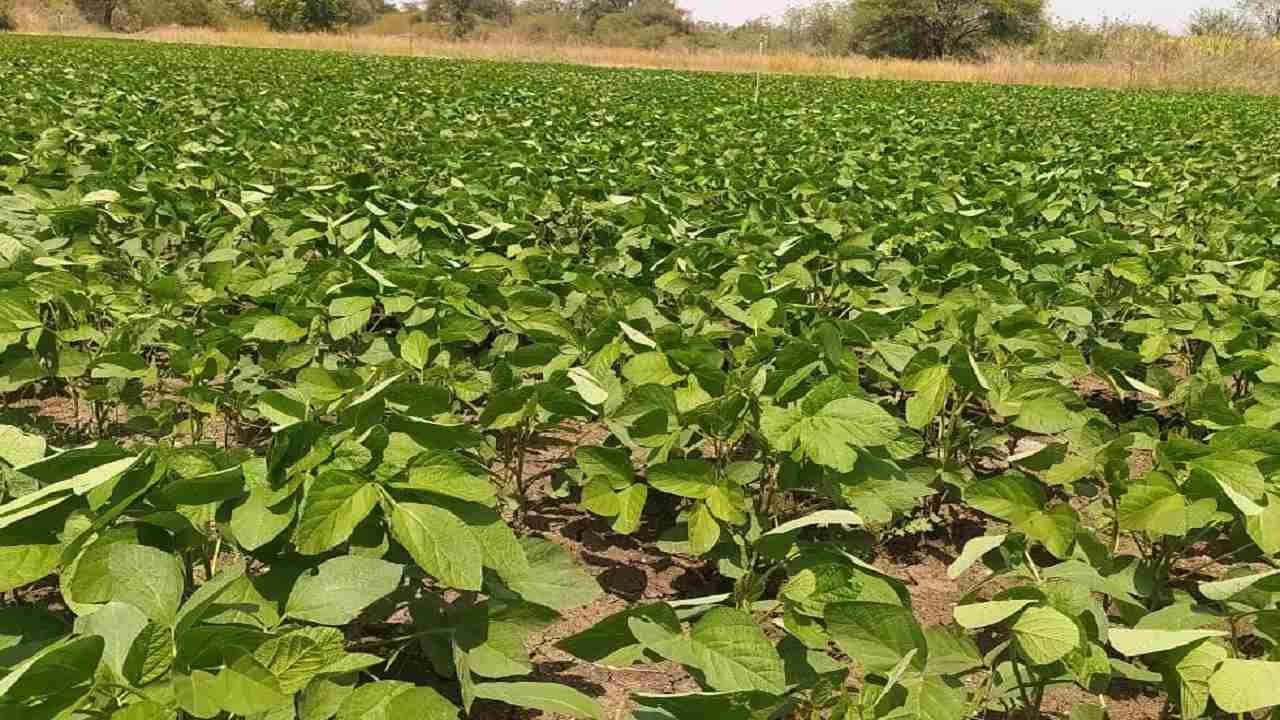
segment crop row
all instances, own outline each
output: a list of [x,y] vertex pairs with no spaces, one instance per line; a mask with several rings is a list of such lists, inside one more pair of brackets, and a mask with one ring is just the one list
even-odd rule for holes
[[[699,692],[632,697],[636,718],[1035,718],[1054,689],[1075,686],[1103,699],[1118,680],[1162,691],[1179,718],[1250,712],[1280,703],[1280,155],[1280,105],[1269,99],[666,73],[186,47],[69,39],[0,37],[0,590],[0,718],[339,720],[459,717],[491,700],[574,717],[604,718],[597,700],[564,684],[534,680],[525,641],[603,594],[592,574],[530,519],[548,508],[581,508],[605,534],[630,535],[713,569],[722,594],[633,604],[557,644],[582,663],[612,668],[671,662],[695,679]],[[913,616],[910,586],[872,564],[888,538],[946,529],[960,513],[987,529],[957,548],[952,578],[984,568],[945,626],[925,627]],[[1075,707],[1072,718],[1103,717],[1101,704]]]

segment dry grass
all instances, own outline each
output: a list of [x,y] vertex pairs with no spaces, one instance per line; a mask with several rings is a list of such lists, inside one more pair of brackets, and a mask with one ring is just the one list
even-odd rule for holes
[[[754,53],[666,48],[659,50],[607,47],[585,44],[537,44],[495,33],[476,41],[454,42],[438,37],[431,25],[378,25],[371,30],[347,34],[273,33],[251,21],[223,30],[175,27],[154,29],[129,37],[161,42],[338,51],[371,54],[404,55],[527,62],[558,62],[597,66],[752,73],[757,72],[878,79],[968,82],[1133,89],[1217,90],[1280,96],[1280,42],[1238,39],[1122,38],[1108,45],[1104,60],[1071,64],[1043,61],[1020,49],[997,53],[989,62],[891,60],[860,57],[823,57],[798,53]],[[75,34],[111,35],[74,28]]]

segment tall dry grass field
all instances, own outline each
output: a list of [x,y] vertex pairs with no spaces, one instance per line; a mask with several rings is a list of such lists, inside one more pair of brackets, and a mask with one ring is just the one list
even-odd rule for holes
[[704,71],[822,75],[852,78],[974,82],[1138,89],[1212,90],[1280,95],[1280,41],[1243,38],[1186,38],[1122,32],[1109,37],[1097,57],[1075,62],[1052,61],[1027,48],[996,49],[985,62],[951,61],[920,61],[858,57],[827,57],[791,52],[754,53],[735,51],[675,48],[651,50],[574,43],[538,44],[510,33],[490,32],[475,40],[449,41],[430,25],[414,24],[406,14],[392,16],[350,34],[274,33],[255,21],[238,21],[226,29],[167,27],[126,36],[91,31],[83,27],[70,28],[71,33],[128,37],[161,42],[317,50],[529,62],[558,62],[602,66]]

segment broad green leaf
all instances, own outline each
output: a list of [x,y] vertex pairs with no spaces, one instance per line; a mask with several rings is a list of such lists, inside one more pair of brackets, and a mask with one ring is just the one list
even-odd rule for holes
[[569,552],[555,544],[538,538],[527,537],[520,540],[528,560],[528,569],[523,575],[510,579],[508,584],[520,597],[529,602],[558,610],[568,610],[590,603],[602,594],[599,583],[578,566]]
[[1035,600],[1007,600],[1003,601],[991,601],[957,606],[954,610],[954,616],[957,623],[961,626],[968,629],[978,629],[999,623],[1013,616],[1028,606],[1034,604]]
[[1108,635],[1111,644],[1121,655],[1134,656],[1155,653],[1178,648],[1208,638],[1226,636],[1226,632],[1213,630],[1171,630],[1110,628]]
[[704,502],[697,502],[689,512],[688,519],[688,529],[689,553],[696,555],[701,555],[710,551],[719,541],[721,533],[720,526]]
[[[604,711],[595,700],[568,686],[552,683],[528,682],[507,682],[499,683],[489,682],[474,685],[475,698],[494,700],[521,707],[531,708],[574,718],[585,718],[593,720],[604,720]],[[433,720],[436,716],[428,715],[423,717]]]
[[415,459],[409,474],[409,487],[484,505],[494,505],[496,498],[496,491],[484,467],[458,454],[438,451],[428,451]]
[[293,618],[324,625],[343,625],[355,619],[364,608],[395,590],[401,580],[402,566],[380,560],[355,556],[340,556],[321,563],[313,573],[303,574],[294,584],[285,607],[286,614]]
[[222,709],[236,715],[249,716],[284,706],[290,703],[291,697],[282,691],[276,678],[252,657],[247,655],[240,657],[217,673],[211,688],[213,701]]
[[447,586],[459,590],[479,590],[482,578],[483,552],[479,542],[465,523],[455,515],[441,508],[423,504],[395,503],[389,515],[389,525],[392,535],[409,553],[420,567]]
[[301,327],[288,318],[281,316],[270,316],[261,319],[256,322],[253,328],[246,337],[251,340],[261,340],[270,342],[296,343],[307,336],[307,330]]
[[19,428],[7,425],[0,425],[0,461],[4,461],[13,467],[24,466],[38,461],[43,458],[46,448],[45,439],[37,435],[29,434]]
[[1083,424],[1081,419],[1063,405],[1061,401],[1054,398],[1044,397],[1024,402],[1016,418],[1013,422],[1013,426],[1039,434],[1053,434],[1060,433]]
[[394,696],[387,706],[387,720],[397,720],[401,718],[417,720],[455,720],[459,717],[457,708],[436,690],[429,687],[415,687]]
[[954,386],[948,366],[937,365],[920,371],[903,382],[903,388],[914,393],[907,401],[906,414],[908,425],[916,429],[924,428],[942,411]]
[[352,473],[329,470],[314,480],[307,491],[293,536],[293,542],[299,553],[306,555],[316,555],[327,551],[348,540],[354,530],[368,515],[378,502],[379,496],[377,487]]
[[628,666],[642,659],[642,646],[637,640],[630,629],[629,622],[632,618],[640,618],[657,624],[670,633],[677,634],[681,631],[679,620],[670,606],[663,603],[631,607],[604,618],[585,630],[556,642],[557,647],[584,661],[610,666]]
[[65,639],[47,646],[10,669],[0,680],[0,717],[16,720],[46,720],[67,717],[66,711],[77,705],[94,687],[94,674],[103,654],[104,642],[101,637],[90,636]]
[[648,483],[659,491],[691,499],[705,499],[717,483],[715,469],[709,462],[702,460],[676,460],[649,467],[647,474]]
[[1020,650],[1030,663],[1037,665],[1046,665],[1061,659],[1074,649],[1080,647],[1081,639],[1081,630],[1070,618],[1053,608],[1042,606],[1033,606],[1022,611],[1010,628]]
[[633,533],[640,528],[644,508],[648,494],[648,486],[636,483],[616,493],[618,511],[615,520],[612,525],[612,529],[616,532],[624,535]]
[[1280,570],[1271,570],[1259,573],[1234,577],[1222,580],[1199,583],[1199,590],[1203,595],[1211,600],[1224,601],[1248,589],[1260,581],[1273,576],[1280,574]]
[[966,502],[976,509],[1012,523],[1017,523],[1042,510],[1047,502],[1043,488],[1035,479],[1019,474],[1006,474],[991,479],[975,481],[965,489],[964,497]]
[[909,608],[891,604],[871,602],[843,602],[826,605],[825,616],[828,630],[832,638],[844,653],[865,667],[869,672],[882,674],[891,671],[910,651],[916,651],[911,663],[920,669],[925,668],[928,657],[928,648],[924,634]]
[[615,490],[630,485],[634,479],[630,456],[626,450],[618,448],[592,447],[584,447],[576,449],[575,456],[578,466],[588,479],[600,479],[608,482]]
[[712,608],[693,626],[690,637],[700,661],[698,666],[712,687],[721,691],[744,690],[758,690],[778,694],[783,692],[786,684],[783,662],[780,656],[751,616],[738,610],[727,608]]
[[1280,705],[1280,662],[1228,658],[1224,660],[1210,679],[1209,684],[1211,696],[1220,709],[1229,713],[1244,713]]
[[1264,508],[1256,502],[1263,497],[1266,489],[1266,480],[1247,451],[1222,451],[1214,454],[1193,459],[1188,464],[1193,468],[1205,472],[1218,482],[1223,491],[1242,513],[1248,516],[1261,514]]
[[390,705],[397,697],[416,688],[412,683],[382,680],[360,686],[342,702],[336,716],[337,720],[401,720],[390,713]]
[[1203,640],[1158,656],[1158,665],[1168,693],[1183,717],[1191,718],[1203,716],[1207,709],[1210,697],[1210,681],[1221,662],[1229,656],[1228,649],[1211,641]]
[[121,602],[135,607],[151,620],[163,626],[170,627],[174,625],[185,584],[183,567],[176,556],[155,548],[122,542],[92,544],[78,560],[70,584],[72,595],[77,603],[98,603]]

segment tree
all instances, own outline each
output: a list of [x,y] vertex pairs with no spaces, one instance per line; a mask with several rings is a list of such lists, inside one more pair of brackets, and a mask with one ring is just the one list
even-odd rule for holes
[[1045,0],[858,0],[854,5],[854,29],[861,49],[869,55],[885,55],[923,59],[973,55],[985,45],[995,42],[1030,42],[1045,26]]
[[1241,14],[1254,21],[1262,32],[1268,37],[1280,37],[1280,0],[1239,0],[1239,9]]
[[1238,12],[1223,8],[1200,8],[1193,12],[1187,26],[1188,33],[1194,36],[1239,36],[1252,34],[1256,28],[1248,17]]
[[602,16],[595,25],[594,36],[606,45],[654,48],[661,47],[670,37],[691,32],[692,28],[687,12],[677,6],[673,0],[640,0],[624,11],[608,13]]
[[268,24],[271,29],[277,31],[329,31],[342,26],[363,24],[371,21],[374,17],[373,7],[368,0],[256,0],[256,11]]

